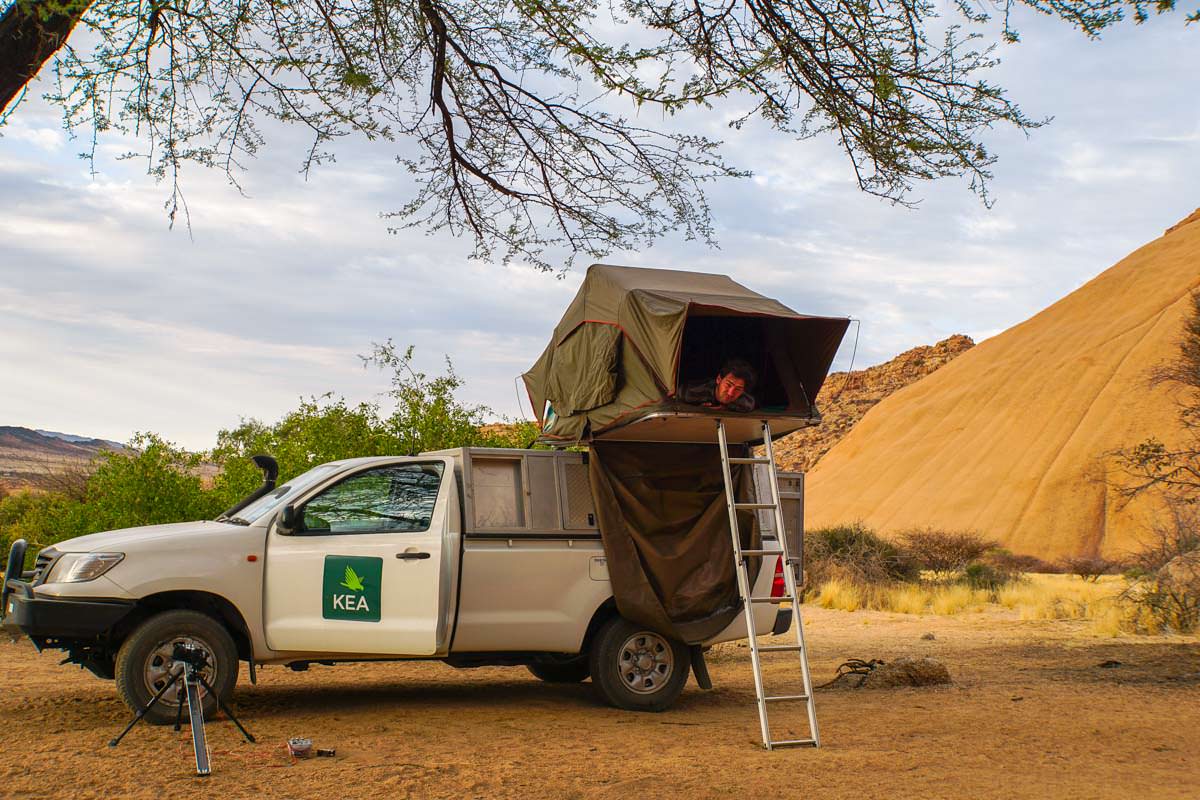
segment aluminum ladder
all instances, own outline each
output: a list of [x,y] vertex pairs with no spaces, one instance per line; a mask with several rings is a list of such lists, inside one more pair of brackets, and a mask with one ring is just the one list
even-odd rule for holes
[[[797,562],[789,552],[780,496],[769,423],[764,419],[760,425],[765,448],[765,457],[730,457],[725,425],[719,418],[716,423],[737,580],[748,632],[759,719],[764,747],[768,750],[790,746],[804,746],[819,747],[820,742],[799,602],[794,566]],[[737,517],[738,510],[769,511],[773,513],[775,531],[782,548],[785,567],[783,573],[786,589],[782,597],[753,597],[747,558],[777,555],[775,551],[746,549],[742,547]],[[770,696],[764,691],[761,656],[765,652],[792,652],[798,655],[801,670],[803,694]],[[778,604],[791,602],[797,638],[795,644],[763,646],[759,644],[755,635],[754,608],[760,604]],[[768,719],[768,703],[802,700],[807,710],[810,738],[779,740],[772,739]],[[768,472],[771,502],[739,502],[736,497],[731,468],[733,464],[766,465]]]

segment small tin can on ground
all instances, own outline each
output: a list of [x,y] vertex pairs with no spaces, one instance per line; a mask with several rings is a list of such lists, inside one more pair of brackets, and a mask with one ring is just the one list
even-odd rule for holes
[[312,739],[301,737],[288,738],[287,744],[289,752],[293,757],[300,758],[309,758],[312,754]]

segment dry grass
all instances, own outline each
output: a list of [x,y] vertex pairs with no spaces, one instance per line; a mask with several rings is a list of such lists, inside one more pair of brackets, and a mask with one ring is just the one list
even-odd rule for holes
[[1104,576],[1094,582],[1071,575],[1045,574],[1025,574],[1019,581],[992,592],[959,584],[925,582],[877,587],[864,587],[843,579],[830,579],[820,586],[810,602],[824,608],[848,611],[867,609],[907,614],[927,614],[950,615],[983,611],[1000,607],[1014,611],[1024,620],[1088,620],[1096,634],[1114,636],[1122,632],[1147,627],[1140,614],[1118,599],[1127,584],[1118,576]]
[[864,592],[856,584],[850,581],[838,578],[833,578],[821,584],[816,596],[810,601],[823,608],[854,612],[865,606]]

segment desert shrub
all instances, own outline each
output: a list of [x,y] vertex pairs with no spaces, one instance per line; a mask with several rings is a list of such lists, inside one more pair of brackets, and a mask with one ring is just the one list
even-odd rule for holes
[[445,374],[432,376],[413,367],[413,347],[400,351],[389,340],[362,358],[364,364],[390,373],[390,407],[377,403],[348,404],[346,400],[331,393],[301,401],[299,407],[271,425],[254,419],[243,420],[236,428],[220,431],[211,457],[221,469],[212,486],[227,508],[258,486],[262,476],[249,457],[265,452],[278,460],[280,484],[321,463],[352,457],[386,455],[414,455],[420,452],[466,446],[525,447],[538,435],[533,423],[484,424],[496,416],[487,406],[466,404],[457,396],[464,384],[447,358]]
[[25,568],[31,568],[37,551],[44,547],[59,541],[103,529],[93,526],[86,503],[59,495],[46,493],[18,492],[0,502],[0,548],[5,559],[13,541],[24,538],[28,543]]
[[860,586],[871,586],[903,581],[914,581],[920,578],[919,567],[903,549],[879,536],[859,522],[807,531],[805,535],[805,557],[810,586],[817,588],[830,579],[840,579]]
[[202,457],[190,453],[152,434],[137,434],[124,451],[101,453],[92,465],[83,490],[69,492],[21,493],[0,501],[0,539],[6,552],[14,539],[23,538],[29,542],[31,556],[38,549],[63,540],[98,531],[212,517],[221,509],[213,494],[204,490],[197,472]]
[[998,569],[1011,573],[1032,573],[1055,574],[1063,572],[1061,566],[1030,555],[1016,554],[1002,547],[993,547],[983,554],[980,560]]
[[929,570],[940,576],[945,576],[962,571],[970,564],[978,560],[989,550],[995,547],[994,543],[971,531],[948,531],[930,528],[908,530],[899,536],[899,540],[912,559],[922,568]]
[[1119,562],[1098,556],[1080,556],[1061,558],[1058,564],[1061,571],[1067,574],[1072,574],[1091,582],[1097,582],[1101,576],[1120,572],[1122,566]]
[[967,565],[963,572],[963,582],[972,589],[994,592],[1003,587],[1019,579],[1019,573],[1004,570],[994,565],[981,561],[977,561]]
[[1158,518],[1143,541],[1143,547],[1129,559],[1131,568],[1126,574],[1131,583],[1123,595],[1126,602],[1134,607],[1136,613],[1130,615],[1133,629],[1154,632],[1164,629],[1179,632],[1190,632],[1200,628],[1200,508],[1192,504],[1172,499],[1167,502],[1167,513]]

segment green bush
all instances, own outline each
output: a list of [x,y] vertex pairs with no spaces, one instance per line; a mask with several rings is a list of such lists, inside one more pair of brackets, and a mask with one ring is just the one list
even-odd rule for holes
[[1019,573],[1008,571],[991,564],[983,562],[972,562],[963,571],[963,581],[973,589],[995,591],[1018,580]]

